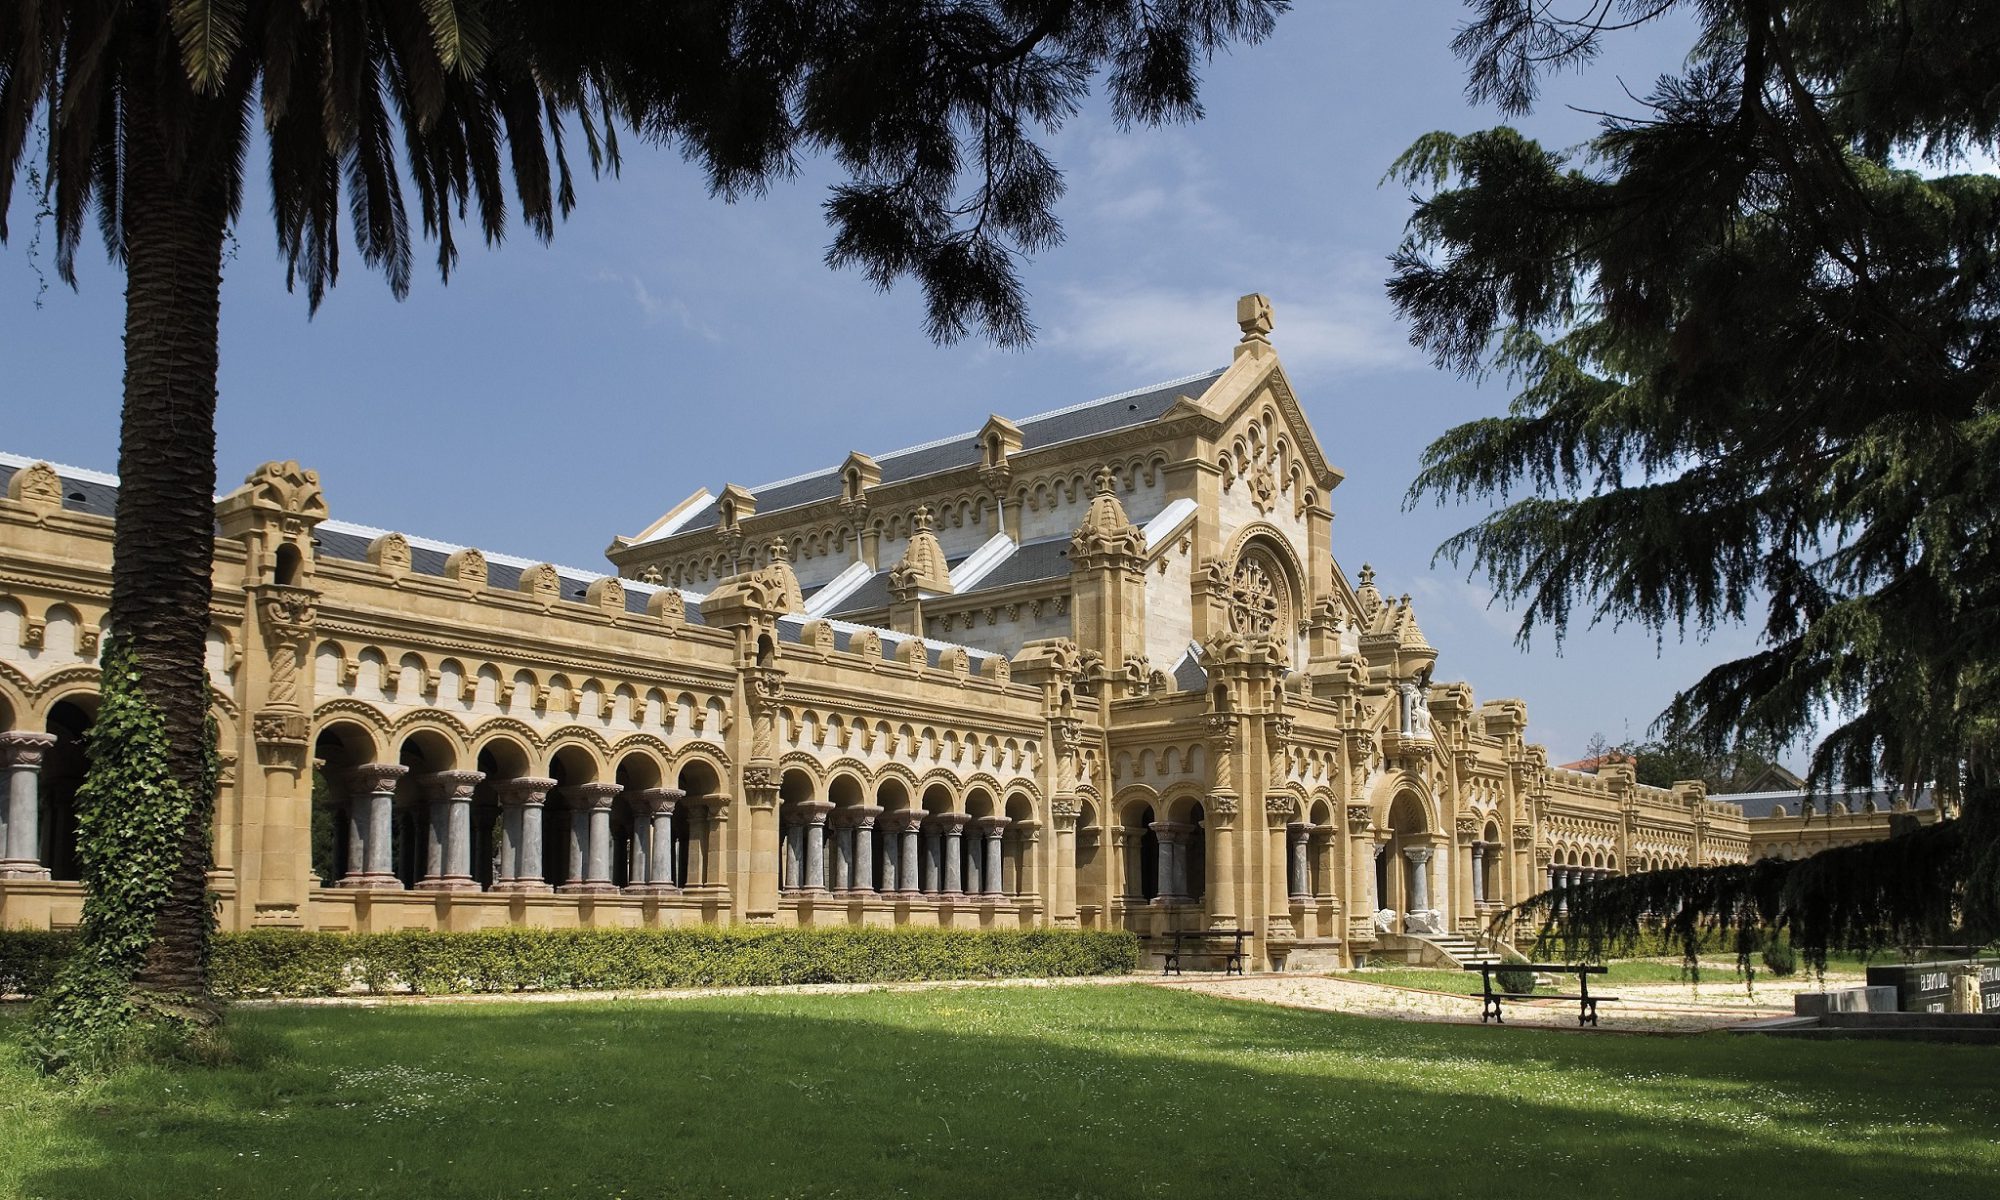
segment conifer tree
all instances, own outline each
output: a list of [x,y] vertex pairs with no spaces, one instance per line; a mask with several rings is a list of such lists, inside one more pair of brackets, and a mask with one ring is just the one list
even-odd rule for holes
[[1812,756],[1813,783],[1928,785],[1964,818],[1885,843],[1830,852],[1800,863],[1723,867],[1599,881],[1566,898],[1565,932],[1596,953],[1629,936],[1644,914],[1667,914],[1687,934],[1703,923],[1784,925],[1810,959],[1834,948],[2000,933],[2000,806],[1994,762],[2000,705],[2000,177],[1963,164],[1991,160],[2000,128],[2000,5],[1917,0],[1476,0],[1455,47],[1470,66],[1470,96],[1516,114],[1531,110],[1549,73],[1586,67],[1611,37],[1676,16],[1700,26],[1683,70],[1659,79],[1582,148],[1549,150],[1510,128],[1423,137],[1397,161],[1391,176],[1420,190],[1388,288],[1416,343],[1447,369],[1512,381],[1510,411],[1453,428],[1429,447],[1410,499],[1490,499],[1497,509],[1441,548],[1524,606],[1521,634],[1607,620],[1678,636],[1749,621],[1762,633],[1758,650],[1689,681],[1665,719],[1718,757],[1744,738],[1784,744],[1832,720]]

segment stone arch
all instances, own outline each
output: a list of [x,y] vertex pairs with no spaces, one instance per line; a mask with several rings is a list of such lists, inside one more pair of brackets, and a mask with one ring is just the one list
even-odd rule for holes
[[[468,736],[472,751],[475,757],[492,741],[498,738],[505,738],[518,745],[532,761],[534,753],[542,747],[542,740],[535,730],[526,723],[510,717],[493,717],[481,722],[473,728]],[[530,764],[524,762],[521,769],[525,772]]]
[[578,724],[568,724],[554,730],[545,737],[545,744],[553,750],[559,746],[572,743],[581,743],[587,745],[598,760],[600,767],[608,767],[612,755],[611,744],[597,731]]
[[35,681],[29,689],[37,711],[45,717],[57,704],[74,700],[79,696],[89,696],[93,705],[101,684],[101,669],[94,665],[71,665],[51,672]]
[[941,811],[965,812],[963,791],[958,779],[949,771],[939,767],[923,775],[915,792],[924,798],[924,807],[931,808],[931,799],[934,793],[941,793],[948,799],[948,808]]

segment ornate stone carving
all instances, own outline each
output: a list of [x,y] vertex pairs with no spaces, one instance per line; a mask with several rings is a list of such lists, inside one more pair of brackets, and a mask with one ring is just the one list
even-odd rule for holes
[[49,734],[24,731],[0,731],[0,766],[39,769],[44,763],[47,752],[55,744],[56,738]]
[[1265,798],[1265,808],[1267,820],[1274,824],[1288,823],[1297,811],[1296,798],[1288,793],[1270,793]]
[[1143,530],[1131,522],[1116,493],[1116,477],[1108,467],[1099,466],[1094,473],[1094,496],[1081,524],[1071,538],[1071,556],[1073,564],[1087,568],[1122,565],[1136,570],[1147,552]]
[[545,602],[551,602],[561,597],[562,582],[555,567],[548,563],[539,563],[523,570],[516,589]]
[[392,532],[376,538],[368,547],[367,554],[370,562],[385,573],[398,578],[410,570],[412,561],[411,550],[408,540],[403,534]]
[[1208,812],[1223,820],[1232,820],[1239,814],[1240,806],[1238,799],[1232,794],[1211,794],[1204,802]]
[[1518,846],[1525,846],[1531,844],[1534,839],[1534,828],[1531,823],[1521,822],[1513,825],[1512,832],[1514,842]]
[[1345,809],[1347,825],[1351,831],[1358,832],[1365,831],[1372,824],[1373,812],[1372,806],[1365,804],[1348,804]]
[[445,565],[445,575],[471,588],[485,588],[489,582],[488,565],[484,554],[477,549],[467,548],[455,552],[449,556]]
[[7,498],[45,511],[60,509],[63,497],[63,486],[60,478],[51,465],[44,461],[38,461],[16,471],[8,483]]
[[[328,512],[316,472],[304,469],[295,461],[265,462],[246,477],[244,486],[253,507],[272,509],[305,522],[316,523],[325,519]],[[288,520],[285,524],[286,532],[295,532],[297,523]]]
[[1455,825],[1457,835],[1462,839],[1472,839],[1478,836],[1478,819],[1474,816],[1461,815],[1456,818]]

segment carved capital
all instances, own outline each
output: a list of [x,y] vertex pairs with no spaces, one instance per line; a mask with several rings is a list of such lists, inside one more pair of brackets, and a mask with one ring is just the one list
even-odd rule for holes
[[484,779],[484,774],[477,771],[454,770],[432,773],[418,777],[415,781],[426,797],[433,801],[465,800],[470,799],[478,783]]
[[1066,755],[1075,753],[1081,746],[1083,725],[1080,719],[1071,717],[1057,717],[1051,719],[1049,723],[1051,743],[1058,754]]
[[1274,825],[1287,823],[1297,811],[1297,801],[1290,793],[1271,793],[1265,797],[1265,808],[1267,820]]
[[534,807],[542,805],[546,800],[548,792],[556,786],[554,778],[538,777],[517,777],[510,779],[497,781],[495,785],[502,804],[508,806]]
[[1512,832],[1513,839],[1516,846],[1526,846],[1533,843],[1534,837],[1534,829],[1532,823],[1522,822],[1513,825]]
[[57,741],[54,735],[24,731],[0,732],[0,766],[38,771],[44,763],[46,754]]
[[311,634],[316,622],[316,593],[308,589],[270,583],[258,589],[259,614],[267,634],[274,639],[286,641],[301,641]]
[[771,667],[752,667],[744,671],[746,700],[755,712],[767,712],[775,709],[784,697],[786,674],[783,670]]
[[260,745],[274,747],[302,747],[306,744],[308,725],[305,714],[295,711],[275,711],[267,710],[257,713],[253,718],[253,736]]
[[1461,815],[1456,818],[1455,827],[1457,835],[1463,839],[1471,839],[1476,837],[1478,833],[1478,817],[1467,815]]
[[575,808],[600,809],[610,810],[616,798],[624,789],[623,785],[613,782],[591,782],[572,786],[563,789],[564,798]]
[[1348,804],[1346,808],[1346,820],[1349,830],[1355,832],[1361,832],[1367,830],[1372,822],[1373,813],[1372,806],[1365,804]]
[[685,790],[661,787],[638,790],[631,795],[632,801],[641,812],[651,816],[667,815],[672,813],[680,801],[686,797]]
[[1221,752],[1233,749],[1236,735],[1236,718],[1230,713],[1210,713],[1205,718],[1208,740]]
[[1276,743],[1286,743],[1291,739],[1296,723],[1296,718],[1287,714],[1277,714],[1268,718],[1267,729],[1271,740]]
[[368,763],[352,767],[343,775],[343,781],[349,790],[357,794],[380,794],[392,792],[397,784],[410,770],[406,765],[387,763]]
[[1206,810],[1221,820],[1232,820],[1240,813],[1240,803],[1235,795],[1227,793],[1215,793],[1206,798],[1205,804]]

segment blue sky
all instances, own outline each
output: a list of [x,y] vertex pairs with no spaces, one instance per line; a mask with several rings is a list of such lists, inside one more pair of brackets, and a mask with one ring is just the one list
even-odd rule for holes
[[[1392,159],[1424,131],[1484,129],[1500,116],[1467,105],[1449,39],[1463,9],[1444,0],[1397,5],[1302,0],[1266,45],[1237,49],[1207,71],[1202,123],[1123,134],[1094,106],[1049,142],[1070,186],[1060,209],[1068,241],[1024,267],[1040,337],[1025,352],[927,343],[915,289],[878,294],[857,273],[826,270],[820,205],[832,175],[816,163],[765,198],[728,207],[707,197],[698,174],[670,155],[634,146],[621,179],[581,186],[581,206],[546,248],[518,229],[500,251],[469,250],[449,287],[423,273],[403,304],[355,260],[316,318],[285,286],[262,196],[249,197],[224,286],[219,469],[224,489],[264,459],[294,458],[318,470],[336,517],[599,570],[612,535],[635,533],[697,486],[760,482],[977,427],[991,411],[1018,416],[1225,364],[1235,338],[1234,297],[1255,290],[1275,300],[1275,341],[1328,454],[1348,479],[1333,495],[1335,553],[1349,573],[1371,561],[1389,593],[1409,592],[1440,656],[1439,679],[1470,679],[1479,697],[1522,696],[1555,762],[1578,756],[1590,735],[1640,736],[1678,687],[1753,643],[1741,629],[1686,643],[1636,630],[1574,630],[1560,652],[1544,630],[1525,653],[1513,642],[1517,615],[1491,604],[1484,582],[1430,561],[1433,548],[1484,510],[1401,506],[1424,445],[1452,424],[1504,408],[1509,393],[1439,373],[1409,347],[1381,286],[1410,205],[1404,189],[1377,185]],[[5,365],[7,450],[110,471],[115,466],[123,283],[91,247],[78,293],[56,283],[41,298],[29,213],[16,204],[13,241],[0,252],[0,349]],[[1685,29],[1663,26],[1626,35],[1586,76],[1556,80],[1527,130],[1557,146],[1589,137],[1596,109],[1623,109],[1686,49]]]

